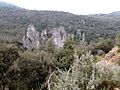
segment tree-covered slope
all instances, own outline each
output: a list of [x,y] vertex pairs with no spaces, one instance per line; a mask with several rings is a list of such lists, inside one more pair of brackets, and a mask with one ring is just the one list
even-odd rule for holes
[[99,38],[108,36],[108,38],[110,37],[114,37],[116,33],[120,31],[120,19],[119,21],[120,16],[116,15],[111,16],[111,14],[95,15],[75,15],[67,12],[49,11],[44,11],[28,10],[24,9],[6,8],[0,8],[0,38],[6,40],[6,39],[10,41],[9,39],[11,38],[11,40],[21,40],[21,37],[24,35],[28,25],[31,24],[35,25],[36,29],[39,31],[41,31],[45,29],[49,29],[60,26],[64,26],[67,32],[76,33],[76,32],[79,28],[80,30],[86,33],[86,37],[87,41],[96,40]]

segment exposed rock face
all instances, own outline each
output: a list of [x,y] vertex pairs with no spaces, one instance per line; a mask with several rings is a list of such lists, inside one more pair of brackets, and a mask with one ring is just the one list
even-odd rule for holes
[[102,55],[106,53],[102,50],[97,50],[97,55],[101,56]]
[[54,28],[52,31],[52,35],[53,41],[55,45],[55,46],[59,48],[59,47],[63,47],[65,41],[67,37],[67,34],[63,26],[57,28]]
[[120,50],[118,46],[116,46],[110,51],[109,52],[107,55],[106,53],[105,60],[107,60],[109,64],[113,64],[117,61],[119,60],[120,62],[120,57],[119,50]]
[[46,29],[42,31],[41,34],[41,44],[45,44],[46,40],[47,42],[48,37],[48,33]]
[[98,71],[98,73],[102,74],[100,75],[105,74],[103,75],[109,74],[114,75],[118,75],[120,70],[120,65],[117,63],[120,62],[120,58],[119,49],[116,45],[111,51],[109,51],[108,55],[107,53],[104,59],[96,63],[95,66]]
[[[104,59],[101,61],[97,63],[102,63],[101,62],[105,64],[106,65],[113,65],[117,62],[120,62],[120,55],[119,50],[120,50],[118,46],[115,46],[113,49],[106,54]],[[100,65],[101,65],[102,64],[100,64]]]
[[79,29],[78,28],[77,35],[79,37],[80,41],[85,42],[85,33],[83,32]]
[[34,26],[33,25],[29,25],[25,36],[23,36],[23,41],[22,39],[23,43],[23,47],[27,48],[28,49],[36,48],[36,49],[41,45],[39,44],[43,44],[44,45],[49,38],[52,38],[53,40],[53,42],[57,48],[62,47],[63,47],[65,41],[67,37],[67,34],[63,26],[57,27],[59,28],[54,28],[51,30],[46,30],[46,29],[41,32],[40,36],[39,38],[39,33],[36,31]]
[[39,32],[38,34],[37,29],[36,31],[34,26],[30,24],[27,29],[26,35],[24,36],[23,37],[23,41],[22,39],[23,43],[23,47],[28,48],[26,49],[38,48],[40,46],[39,39]]

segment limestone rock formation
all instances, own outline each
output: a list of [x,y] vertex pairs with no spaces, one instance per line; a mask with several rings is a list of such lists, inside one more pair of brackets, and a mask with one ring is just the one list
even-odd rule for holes
[[46,29],[42,31],[40,37],[41,44],[45,44],[46,40],[47,42],[48,37],[48,33]]
[[63,47],[65,41],[67,37],[67,34],[63,26],[57,27],[59,28],[54,28],[51,30],[46,30],[46,29],[42,31],[40,35],[39,34],[33,25],[29,25],[25,36],[23,36],[23,41],[22,39],[23,45],[23,47],[28,48],[26,49],[37,48],[41,45],[40,44],[44,45],[49,38],[52,38],[53,40],[53,42],[57,48],[62,47]]
[[59,48],[59,47],[63,47],[65,41],[67,37],[67,34],[63,26],[59,26],[61,27],[55,28],[52,30],[52,35],[53,41],[55,45],[55,46]]
[[37,30],[35,30],[35,27],[31,24],[30,24],[27,29],[26,35],[22,37],[24,38],[22,40],[23,44],[23,47],[28,48],[26,49],[38,48],[40,45],[39,41],[40,37],[39,39],[39,34]]
[[76,34],[78,37],[80,41],[85,42],[85,33],[80,30],[82,29],[78,29],[77,32],[77,34]]

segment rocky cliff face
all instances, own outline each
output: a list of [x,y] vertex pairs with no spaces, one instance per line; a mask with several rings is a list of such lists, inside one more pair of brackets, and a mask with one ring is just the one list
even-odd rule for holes
[[24,38],[22,39],[23,45],[23,47],[28,48],[26,49],[38,48],[40,45],[39,41],[40,37],[39,39],[39,32],[38,34],[37,29],[36,31],[34,26],[30,24],[27,29],[26,35],[22,37]]
[[[110,66],[114,66],[115,68],[116,64],[117,66],[119,62],[120,64],[120,51],[119,53],[120,48],[117,46],[114,47],[114,48],[107,53],[103,59],[104,60],[102,60],[96,64],[97,67],[101,67],[101,69],[104,65],[106,67]],[[119,65],[119,67],[120,67],[120,66]]]
[[120,55],[119,50],[120,50],[118,46],[116,46],[110,51],[109,52],[107,55],[106,53],[105,60],[107,60],[108,64],[111,64],[109,65],[116,63],[118,61],[120,61]]
[[[26,49],[37,48],[41,45],[39,44],[43,44],[44,45],[49,38],[52,38],[53,40],[53,42],[57,48],[62,47],[63,47],[65,41],[67,37],[67,34],[63,26],[57,27],[59,28],[54,28],[51,30],[46,30],[46,29],[41,32],[41,34],[38,33],[36,29],[35,31],[35,27],[33,25],[29,25],[25,36],[23,36],[23,41],[22,39],[23,45],[23,47],[28,48]],[[38,36],[40,35],[40,37]]]
[[65,41],[67,37],[67,34],[63,26],[57,28],[54,28],[52,31],[52,35],[53,41],[55,45],[55,46],[59,48],[59,47],[63,47]]
[[[120,63],[119,65],[120,61],[120,53],[119,52],[120,48],[117,46],[116,46],[111,50],[110,50],[108,54],[106,54],[104,59],[96,63],[95,66],[98,71],[98,73],[102,74],[100,75],[104,74],[102,75],[108,75],[106,74],[114,75],[110,77],[114,77],[115,74],[116,76],[119,75],[120,71]],[[119,90],[118,88],[117,90]]]
[[104,60],[102,60],[98,63],[103,62],[105,62],[107,66],[108,65],[112,65],[116,63],[116,62],[120,62],[120,48],[117,46],[114,47],[114,48],[107,53],[103,59]]

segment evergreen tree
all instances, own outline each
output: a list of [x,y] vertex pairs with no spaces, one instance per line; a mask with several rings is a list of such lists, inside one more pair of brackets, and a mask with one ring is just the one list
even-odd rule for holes
[[[16,73],[17,72],[11,72],[13,71],[17,68],[14,68],[15,63],[19,57],[18,50],[15,46],[14,48],[14,45],[0,44],[0,86],[4,87],[3,88],[3,90],[4,90],[6,86],[11,86],[11,83],[14,83],[11,81],[15,81],[13,80],[18,78],[15,77],[17,76]],[[12,73],[12,78],[11,76]]]
[[64,69],[68,69],[73,62],[74,58],[74,42],[72,37],[70,36],[69,36],[66,41],[62,49],[58,50],[60,51],[54,56],[57,57],[58,62],[58,64],[59,62],[58,67]]

